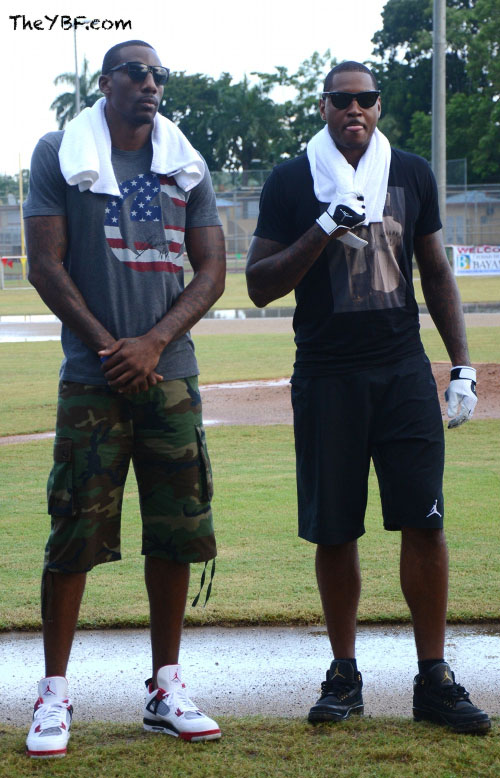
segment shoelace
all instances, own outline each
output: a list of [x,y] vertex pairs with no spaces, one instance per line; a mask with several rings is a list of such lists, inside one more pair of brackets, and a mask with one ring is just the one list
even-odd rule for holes
[[469,701],[469,694],[465,688],[454,682],[452,686],[447,686],[442,688],[442,696],[455,701],[462,700]]
[[356,687],[356,683],[338,679],[334,679],[332,680],[326,680],[321,683],[321,697],[327,696],[329,693],[339,697],[341,694],[348,693]]
[[[184,684],[180,685],[182,686],[176,687],[170,694],[175,698],[175,704],[183,710],[183,712],[190,711],[198,711],[198,708],[188,696]],[[169,693],[162,689],[158,689],[158,699],[163,699],[169,696]]]
[[52,703],[42,703],[37,709],[34,714],[34,719],[38,720],[42,729],[47,729],[51,727],[60,727],[62,721],[65,722],[67,707],[64,703],[58,702]]

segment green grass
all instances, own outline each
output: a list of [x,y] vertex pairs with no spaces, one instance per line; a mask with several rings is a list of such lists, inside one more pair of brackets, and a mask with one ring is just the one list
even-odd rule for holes
[[[23,289],[11,288],[7,285],[6,290],[0,290],[0,315],[46,314],[51,312],[33,288],[26,282],[18,281],[15,286],[27,286]],[[213,307],[219,309],[253,308],[254,306],[247,294],[245,277],[244,273],[228,273],[226,279],[226,288],[224,294]],[[292,293],[270,304],[271,306],[288,307],[295,307],[295,301],[294,294]],[[187,275],[186,283],[190,280]]]
[[[213,504],[219,549],[213,596],[206,609],[188,607],[187,622],[193,624],[320,623],[321,610],[314,577],[314,547],[296,537],[295,469],[292,428],[287,426],[208,428],[207,434],[214,470],[216,492]],[[451,569],[449,615],[451,622],[498,620],[498,592],[500,588],[500,557],[498,553],[498,497],[500,485],[497,456],[500,420],[477,421],[454,431],[447,431],[447,460],[445,486],[447,516],[446,524],[452,562]],[[10,592],[0,603],[0,629],[39,628],[39,576],[44,545],[48,532],[44,487],[51,462],[52,441],[6,446],[1,448],[2,471],[0,503],[2,512],[0,591]],[[148,624],[148,609],[142,578],[142,559],[140,555],[140,526],[136,484],[131,475],[126,490],[123,523],[123,561],[100,566],[91,573],[81,612],[82,627],[141,626]],[[407,621],[408,613],[400,592],[398,571],[399,533],[386,533],[381,527],[378,488],[371,473],[366,535],[359,542],[365,581],[359,615],[362,622]],[[201,567],[193,566],[191,594],[196,594]],[[23,580],[22,588],[14,585],[15,579]]]
[[173,778],[293,778],[403,778],[499,778],[500,740],[497,719],[492,730],[486,737],[459,736],[441,728],[401,719],[357,717],[342,724],[312,726],[300,720],[275,719],[256,717],[234,718],[218,718],[224,736],[218,741],[190,744],[165,736],[144,733],[137,725],[75,724],[66,759],[30,760],[24,754],[25,730],[18,728],[0,726],[0,778],[38,776],[74,778],[147,778],[152,775]]
[[[456,279],[463,303],[484,302],[500,302],[500,276],[491,276],[489,277],[457,277]],[[414,283],[416,298],[418,303],[425,303],[419,278],[417,276]]]
[[[0,344],[0,371],[3,386],[9,389],[2,396],[0,419],[0,436],[50,430],[54,428],[58,378],[62,354],[60,342],[41,342],[37,343],[10,343]],[[291,335],[265,334],[260,336],[242,335],[197,336],[196,341],[196,350],[202,374],[201,382],[206,384],[223,381],[290,376],[294,359],[294,343]]]
[[[251,308],[255,307],[248,295],[247,291],[245,273],[228,273],[226,277],[226,288],[224,294],[217,302],[214,307],[218,309]],[[268,307],[295,307],[295,296],[293,292],[272,302]]]
[[[0,315],[8,315],[37,314],[50,312],[33,288],[29,287],[28,282],[18,281],[15,286],[28,285],[26,289],[7,289],[0,292]],[[460,290],[463,302],[500,302],[500,277],[493,276],[486,278],[456,278]],[[223,295],[213,307],[221,309],[250,308],[254,307],[247,294],[245,277],[244,273],[228,273],[226,280],[226,289]],[[291,307],[295,305],[294,294],[290,293],[284,297],[272,302],[270,306],[277,307]],[[424,302],[418,278],[415,282],[415,291],[418,302]]]
[[[0,344],[0,373],[5,390],[2,396],[0,419],[0,436],[52,430],[54,425],[58,375],[62,354],[59,342],[40,342],[36,343],[12,343]],[[194,339],[201,372],[200,382],[205,384],[227,381],[284,377],[291,375],[294,358],[294,345],[292,334],[231,335],[199,335]],[[469,342],[474,361],[483,362],[499,362],[500,327],[475,327],[469,329]],[[448,361],[447,353],[435,329],[422,330],[422,338],[430,359],[434,361]]]
[[[470,327],[467,331],[467,335],[472,362],[497,363],[500,361],[500,327]],[[421,330],[421,336],[424,347],[428,356],[431,361],[450,361],[443,343],[436,329],[430,329]]]

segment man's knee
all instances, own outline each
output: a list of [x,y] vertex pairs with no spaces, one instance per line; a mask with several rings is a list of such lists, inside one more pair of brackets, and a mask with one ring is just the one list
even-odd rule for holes
[[405,527],[401,529],[402,541],[406,543],[418,546],[439,546],[446,545],[446,540],[444,530],[441,528],[423,528]]
[[444,530],[436,528],[432,529],[410,528],[406,528],[402,530],[401,551],[402,549],[401,560],[402,564],[405,559],[407,563],[409,558],[413,559],[415,563],[419,560],[423,562],[433,562],[439,565],[447,565],[448,551]]
[[349,554],[357,551],[357,540],[354,540],[336,544],[317,544],[317,554],[327,556],[333,556]]
[[44,570],[41,582],[41,613],[42,621],[48,622],[53,620],[56,606],[59,611],[68,605],[74,606],[75,602],[79,603],[82,597],[85,586],[86,578],[86,573],[56,573],[49,570]]

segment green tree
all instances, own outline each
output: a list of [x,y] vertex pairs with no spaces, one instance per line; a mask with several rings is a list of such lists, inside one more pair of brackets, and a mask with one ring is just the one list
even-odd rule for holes
[[[75,73],[68,72],[58,75],[54,81],[54,85],[65,84],[69,84],[73,86],[72,91],[62,93],[53,102],[50,106],[51,110],[55,110],[59,129],[63,129],[67,122],[74,118],[76,111]],[[80,90],[80,108],[90,107],[102,96],[98,88],[98,83],[100,71],[90,75],[88,61],[84,57],[82,71],[79,78]]]
[[247,77],[234,85],[230,73],[223,73],[217,80],[202,74],[189,75],[182,73],[172,73],[165,91],[159,111],[176,124],[205,158],[210,170],[232,170],[258,168],[266,168],[278,161],[282,128],[281,124],[282,108],[271,100],[262,84],[251,85]]
[[187,74],[183,72],[172,72],[164,93],[159,112],[174,122],[204,157],[210,170],[221,169],[221,156],[225,158],[223,128],[223,118],[224,110],[219,100],[219,95],[224,93],[230,86],[231,80],[230,74],[225,73],[217,80],[202,74]]
[[423,111],[415,111],[411,118],[410,133],[408,145],[409,149],[414,153],[419,154],[430,161],[431,155],[432,131],[431,120],[431,115]]
[[[449,159],[467,156],[469,178],[477,183],[496,181],[500,172],[500,54],[498,43],[498,24],[500,20],[500,0],[447,0],[447,32],[448,48],[446,60],[447,122],[447,155]],[[432,85],[432,0],[388,0],[383,11],[383,28],[373,37],[374,55],[380,60],[372,63],[382,91],[383,126],[387,126],[389,139],[404,148],[430,158],[431,149],[430,140]]]
[[259,168],[264,169],[269,167],[279,160],[280,149],[283,133],[281,107],[272,101],[261,84],[251,85],[246,76],[240,83],[233,85],[228,96],[228,106],[230,110],[227,124],[228,148],[228,169],[240,169],[247,170]]
[[318,105],[325,77],[330,70],[337,64],[337,60],[331,56],[331,51],[327,50],[322,54],[315,52],[299,66],[295,73],[290,74],[286,67],[275,67],[276,72],[270,74],[258,72],[253,74],[258,77],[264,90],[269,93],[276,89],[281,91],[286,88],[287,92],[293,91],[292,96],[287,98],[282,105],[282,116],[281,121],[283,129],[280,139],[279,158],[293,157],[303,152],[310,138],[322,128],[323,124],[319,112]]
[[[14,196],[16,202],[19,202],[19,173],[12,176],[4,174],[0,176],[0,202],[7,203],[9,193]],[[23,192],[23,196],[26,197],[29,185],[29,169],[22,169]]]

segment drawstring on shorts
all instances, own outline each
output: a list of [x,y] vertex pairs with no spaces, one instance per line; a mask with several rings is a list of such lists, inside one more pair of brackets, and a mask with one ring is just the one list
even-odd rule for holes
[[[198,603],[199,599],[205,583],[206,569],[209,561],[206,561],[204,567],[201,577],[200,586],[199,591],[192,603],[192,607],[196,607]],[[212,583],[215,573],[215,557],[212,561],[212,565],[211,569],[210,578],[206,593],[205,600],[203,607],[205,607],[209,599],[211,593],[212,587]]]

